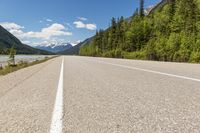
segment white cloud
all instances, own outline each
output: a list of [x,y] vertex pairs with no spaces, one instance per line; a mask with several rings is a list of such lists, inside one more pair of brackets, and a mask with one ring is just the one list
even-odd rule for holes
[[73,34],[70,32],[65,31],[65,27],[61,24],[55,23],[46,28],[44,28],[39,32],[34,32],[32,31],[25,33],[25,37],[30,38],[39,38],[48,39],[52,37],[59,36],[70,36]]
[[32,38],[47,39],[51,39],[52,37],[61,36],[71,36],[72,34],[71,32],[67,32],[65,28],[62,24],[55,23],[45,28],[41,29],[41,31],[37,32],[32,31],[28,32],[25,32],[22,30],[24,27],[14,23],[4,22],[2,23],[0,23],[0,25],[1,25],[5,28],[10,32],[19,38],[19,39],[24,40],[29,39],[27,38]]
[[22,40],[22,43],[25,44],[30,44],[31,42],[27,40]]
[[23,36],[24,32],[20,29],[10,29],[9,32],[21,39],[23,38]]
[[49,41],[45,40],[46,41],[36,42],[35,42],[30,45],[35,46],[47,46],[51,44],[53,42]]
[[84,28],[90,30],[96,30],[97,28],[96,24],[86,24],[81,21],[76,21],[73,23],[76,27],[77,28]]
[[5,29],[10,30],[17,30],[25,28],[24,27],[19,25],[15,23],[3,22],[1,22],[0,25],[4,27]]
[[97,28],[96,24],[86,24],[86,28],[90,30],[96,30]]
[[24,26],[21,26],[15,23],[5,22],[0,22],[0,25],[4,27],[6,29],[11,33],[17,37],[21,40],[23,39],[23,35],[25,33],[21,30],[24,29]]
[[88,19],[84,17],[78,17],[79,20],[83,21],[87,21]]
[[76,28],[86,28],[86,25],[81,21],[76,21],[72,24],[76,25]]
[[49,19],[46,19],[47,22],[52,22],[54,20]]

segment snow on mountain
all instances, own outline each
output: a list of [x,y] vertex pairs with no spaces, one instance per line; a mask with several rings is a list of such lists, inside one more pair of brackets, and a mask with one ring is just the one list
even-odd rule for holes
[[71,43],[50,43],[52,44],[43,45],[43,44],[35,46],[34,47],[38,49],[49,51],[55,53],[69,49],[72,47],[73,47]]

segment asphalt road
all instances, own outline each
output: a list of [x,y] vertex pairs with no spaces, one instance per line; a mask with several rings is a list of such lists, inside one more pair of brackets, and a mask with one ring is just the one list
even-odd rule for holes
[[115,59],[94,58],[88,57],[65,56],[53,59],[44,63],[35,66],[29,67],[0,78],[0,133],[49,133],[97,133],[158,133],[200,133],[200,65],[195,64],[177,63],[169,63],[145,61],[139,61]]

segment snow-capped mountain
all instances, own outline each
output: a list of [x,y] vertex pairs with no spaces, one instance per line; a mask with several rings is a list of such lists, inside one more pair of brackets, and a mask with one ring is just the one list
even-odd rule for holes
[[144,10],[144,14],[146,15],[150,15],[149,14],[155,7],[155,5],[152,5],[148,7]]
[[54,43],[47,45],[41,45],[43,44],[35,46],[35,48],[48,51],[55,53],[69,49],[73,47],[72,44],[68,43],[63,43],[59,44]]

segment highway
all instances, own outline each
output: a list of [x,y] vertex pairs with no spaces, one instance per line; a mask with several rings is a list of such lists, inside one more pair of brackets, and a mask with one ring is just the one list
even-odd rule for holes
[[92,133],[199,133],[200,129],[200,64],[175,63],[147,61],[128,60],[118,59],[101,58],[70,56],[62,56],[34,66],[29,67],[7,75],[0,77],[0,133]]

